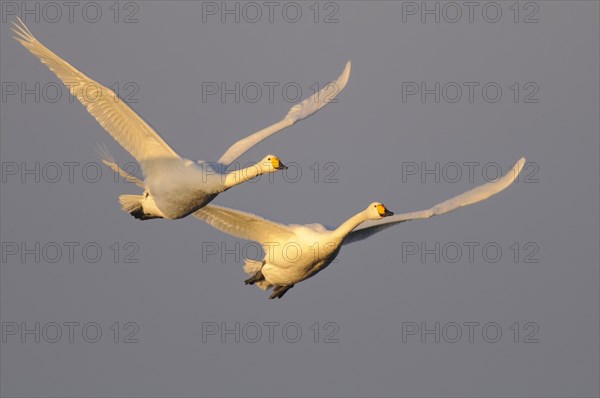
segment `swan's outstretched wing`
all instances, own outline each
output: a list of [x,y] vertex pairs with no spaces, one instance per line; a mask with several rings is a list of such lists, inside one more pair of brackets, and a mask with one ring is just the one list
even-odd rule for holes
[[293,232],[286,226],[263,218],[259,216],[241,211],[210,204],[193,213],[194,216],[204,221],[215,228],[225,233],[239,238],[258,242],[262,244],[269,242],[276,242],[290,238],[294,236]]
[[470,205],[484,200],[502,191],[513,183],[523,168],[525,162],[525,158],[521,158],[503,177],[494,182],[489,182],[436,205],[428,210],[406,213],[387,217],[381,220],[367,221],[348,234],[343,243],[348,244],[365,239],[376,233],[402,222],[419,219],[424,219],[450,212],[464,206]]
[[227,166],[231,165],[235,160],[258,143],[270,136],[292,125],[298,121],[308,117],[315,113],[331,101],[343,90],[347,83],[349,78],[352,63],[348,61],[341,75],[333,82],[326,85],[319,91],[300,103],[293,106],[288,113],[283,119],[276,123],[249,136],[238,141],[229,148],[221,157],[218,162]]
[[99,84],[82,73],[47,48],[35,38],[22,21],[18,18],[19,24],[13,22],[14,26],[13,31],[17,34],[15,38],[63,81],[73,95],[86,107],[88,111],[109,134],[133,156],[141,165],[146,174],[149,170],[152,160],[180,159],[179,155],[137,114],[110,89]]

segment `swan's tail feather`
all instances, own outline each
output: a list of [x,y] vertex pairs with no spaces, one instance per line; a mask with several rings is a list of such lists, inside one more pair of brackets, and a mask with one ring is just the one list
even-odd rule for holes
[[119,196],[119,201],[121,205],[122,210],[129,213],[137,219],[142,220],[161,218],[164,218],[158,215],[146,214],[142,203],[145,199],[144,195],[135,195],[125,194]]
[[[158,216],[153,216],[145,214],[142,203],[144,199],[144,195],[132,195],[127,194],[119,196],[119,200],[122,210],[129,213],[137,219],[143,220],[157,218],[162,218]],[[118,165],[105,146],[99,146],[97,150],[104,164],[117,173],[127,181],[132,182],[144,189],[144,184],[140,179],[133,175],[129,174]]]
[[[243,268],[246,273],[251,275],[255,274],[260,271],[263,265],[263,261],[252,260],[250,259],[246,259],[245,264]],[[253,284],[263,290],[269,289],[272,285],[265,280],[261,280]]]
[[137,195],[125,194],[119,196],[119,201],[121,205],[122,210],[131,214],[136,218],[140,218],[144,213],[142,203],[144,196],[142,195]]

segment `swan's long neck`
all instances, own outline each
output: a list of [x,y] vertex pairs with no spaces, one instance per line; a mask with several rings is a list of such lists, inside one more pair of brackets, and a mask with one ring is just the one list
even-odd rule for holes
[[225,190],[226,190],[236,185],[240,184],[265,173],[259,165],[256,164],[249,167],[242,169],[233,171],[226,174],[225,179],[224,186]]
[[340,225],[334,232],[335,235],[341,239],[343,239],[348,234],[355,228],[363,222],[367,220],[366,210],[361,212],[360,212],[350,218]]

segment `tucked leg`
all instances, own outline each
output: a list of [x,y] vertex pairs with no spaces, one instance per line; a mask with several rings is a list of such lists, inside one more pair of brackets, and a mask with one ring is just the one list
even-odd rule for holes
[[281,298],[287,291],[293,287],[294,287],[293,283],[292,285],[284,285],[278,286],[274,288],[272,293],[269,297],[269,299]]
[[260,270],[257,272],[256,272],[253,276],[243,282],[247,285],[252,285],[256,283],[265,279],[264,276]]

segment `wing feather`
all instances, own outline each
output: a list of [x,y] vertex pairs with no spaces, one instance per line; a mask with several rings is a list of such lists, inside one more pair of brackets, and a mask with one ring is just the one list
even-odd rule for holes
[[402,222],[419,219],[426,219],[436,215],[444,214],[465,206],[480,202],[504,190],[514,182],[525,165],[525,158],[520,158],[504,176],[497,180],[486,183],[438,204],[427,210],[401,214],[392,216],[379,220],[366,221],[349,234],[348,234],[343,243],[348,244],[368,238],[376,233]]
[[96,82],[79,71],[39,42],[19,18],[19,24],[13,22],[16,39],[33,54],[63,81],[73,96],[77,98],[88,111],[108,133],[140,163],[145,173],[149,172],[149,168],[153,160],[176,159],[181,159],[177,153],[136,113],[110,89]]
[[[298,121],[306,118],[312,115],[329,103],[342,91],[348,82],[352,63],[348,61],[341,75],[334,81],[325,86],[319,91],[300,103],[292,106],[289,112],[283,119],[276,123],[236,142],[222,155],[218,162],[227,166],[231,165],[236,159],[263,140],[272,135],[294,124]],[[334,90],[332,95],[331,91],[332,86]]]
[[287,226],[268,220],[253,214],[220,206],[209,204],[192,214],[196,217],[204,221],[215,228],[225,233],[239,238],[258,242],[262,244],[269,242],[276,242],[293,237],[294,235]]
[[101,158],[102,162],[112,170],[117,173],[125,180],[136,185],[141,188],[145,187],[143,182],[138,177],[134,175],[129,173],[120,167],[120,166],[114,159],[105,146],[101,146],[98,148],[98,152]]

